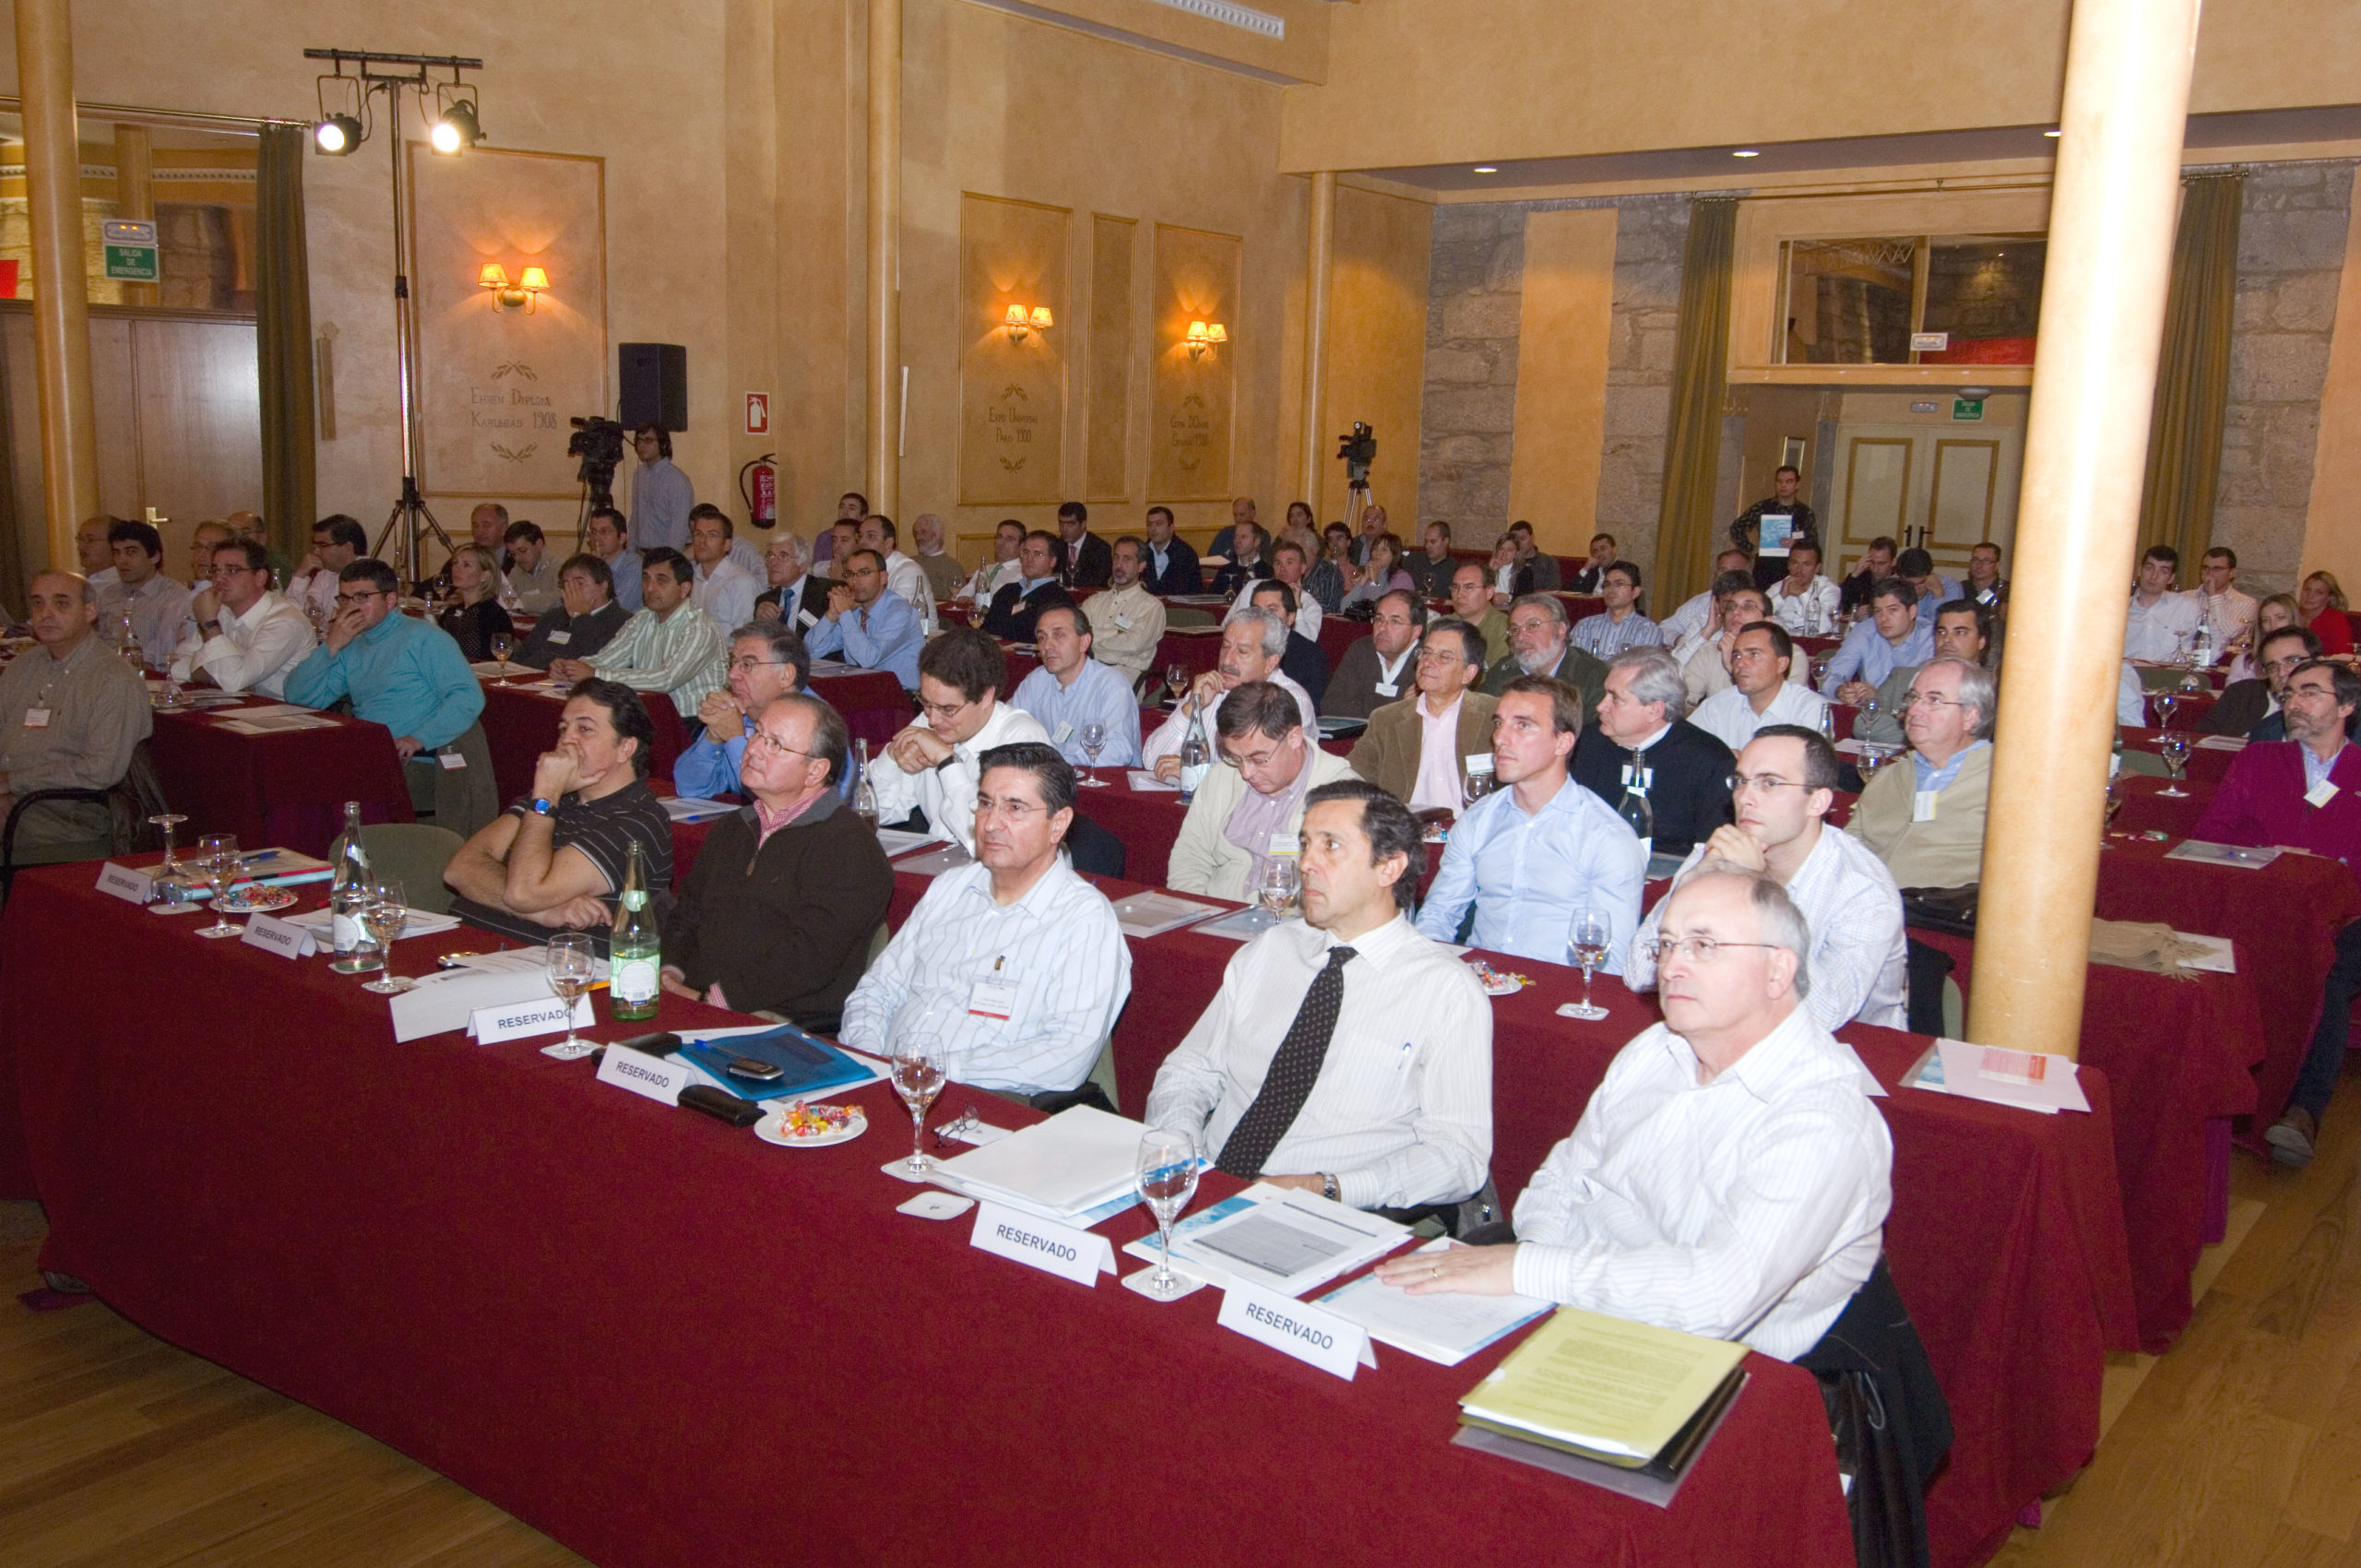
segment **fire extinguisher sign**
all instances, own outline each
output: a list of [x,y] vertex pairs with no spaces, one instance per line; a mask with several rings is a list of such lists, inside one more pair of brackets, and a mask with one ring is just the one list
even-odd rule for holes
[[766,392],[746,392],[744,396],[744,434],[748,435],[765,435],[771,433],[770,397]]

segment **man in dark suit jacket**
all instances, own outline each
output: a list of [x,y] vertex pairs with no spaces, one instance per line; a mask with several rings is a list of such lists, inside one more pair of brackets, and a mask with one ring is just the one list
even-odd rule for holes
[[2243,736],[2254,741],[2285,741],[2284,719],[2275,708],[2290,672],[2302,662],[2319,656],[2319,636],[2304,626],[2289,625],[2265,635],[2256,649],[2256,666],[2263,672],[2260,677],[2230,683],[2195,729],[2202,734]]
[[1235,525],[1233,552],[1227,564],[1218,569],[1211,587],[1212,592],[1233,596],[1250,582],[1269,577],[1272,574],[1266,557],[1264,539],[1258,526],[1250,521]]
[[984,615],[983,635],[1012,643],[1030,643],[1033,639],[1033,624],[1051,604],[1073,604],[1074,599],[1058,582],[1057,535],[1034,529],[1016,551],[1017,565],[1026,575],[1014,583],[1003,583]]
[[1196,551],[1176,534],[1174,516],[1167,506],[1151,506],[1146,513],[1148,546],[1144,557],[1143,585],[1155,596],[1192,595],[1204,592],[1204,583]]
[[1414,592],[1398,590],[1382,596],[1376,607],[1370,636],[1355,639],[1336,665],[1319,709],[1324,715],[1368,719],[1377,708],[1409,695],[1415,688],[1418,652],[1428,617],[1425,600]]
[[1276,612],[1290,629],[1281,661],[1281,671],[1305,688],[1316,709],[1322,706],[1332,671],[1327,653],[1322,646],[1295,630],[1299,600],[1294,589],[1284,582],[1274,579],[1264,582],[1254,591],[1251,604]]
[[1519,520],[1512,524],[1509,532],[1517,540],[1520,562],[1531,571],[1533,586],[1527,591],[1551,592],[1560,588],[1560,568],[1556,557],[1539,551],[1535,540],[1532,526],[1528,521]]
[[1572,686],[1582,694],[1584,710],[1594,714],[1604,693],[1608,665],[1571,643],[1568,613],[1563,600],[1548,592],[1522,597],[1512,604],[1508,616],[1511,656],[1496,661],[1486,672],[1482,690],[1498,697],[1510,682],[1526,673],[1543,674]]
[[1058,572],[1070,588],[1105,588],[1111,578],[1111,548],[1106,540],[1088,531],[1086,507],[1077,501],[1061,505],[1058,515],[1060,536],[1055,552]]
[[1573,754],[1572,776],[1611,806],[1619,806],[1628,790],[1639,787],[1645,769],[1645,792],[1653,815],[1653,852],[1680,856],[1733,819],[1729,777],[1735,757],[1725,742],[1684,720],[1685,684],[1679,666],[1661,647],[1631,649],[1609,662],[1596,723],[1585,728]]

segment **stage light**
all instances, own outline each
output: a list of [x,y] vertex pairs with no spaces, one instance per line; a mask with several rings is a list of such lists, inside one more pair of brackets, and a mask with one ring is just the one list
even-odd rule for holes
[[474,104],[465,101],[451,102],[430,130],[430,144],[435,154],[455,155],[477,145],[481,136]]
[[354,115],[339,113],[327,116],[315,124],[314,135],[317,149],[325,156],[348,156],[362,141],[364,134],[362,122]]

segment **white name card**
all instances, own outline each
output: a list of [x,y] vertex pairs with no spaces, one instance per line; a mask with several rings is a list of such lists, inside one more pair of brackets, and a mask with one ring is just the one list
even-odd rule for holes
[[1093,1232],[1029,1215],[985,1200],[979,1203],[971,1240],[973,1247],[1054,1274],[1094,1289],[1098,1274],[1114,1272],[1113,1252],[1107,1239]]
[[98,890],[138,905],[146,905],[154,899],[153,880],[150,873],[124,867],[111,861],[104,863],[96,885]]
[[621,1087],[670,1106],[677,1106],[679,1094],[693,1081],[694,1068],[684,1061],[657,1057],[636,1050],[611,1045],[605,1050],[596,1076],[599,1081]]
[[1216,1321],[1222,1325],[1348,1382],[1354,1379],[1358,1366],[1377,1367],[1365,1329],[1331,1312],[1233,1279],[1228,1289]]
[[243,943],[274,952],[291,959],[298,959],[316,952],[314,939],[307,929],[273,915],[256,913],[249,918],[242,939]]
[[467,1031],[481,1045],[557,1032],[571,1027],[579,1028],[596,1022],[587,994],[578,998],[570,1014],[564,1002],[555,996],[471,1010]]

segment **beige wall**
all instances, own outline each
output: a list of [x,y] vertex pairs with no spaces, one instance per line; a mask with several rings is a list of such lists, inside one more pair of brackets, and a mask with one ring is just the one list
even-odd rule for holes
[[2325,570],[2334,575],[2350,597],[2361,592],[2361,443],[2355,436],[2361,429],[2361,198],[2353,202],[2334,319],[2338,329],[2332,339],[2319,410],[2319,423],[2308,511],[2300,558],[2300,573]]
[[1390,527],[1406,540],[1415,540],[1431,207],[1344,185],[1337,196],[1318,494],[1307,496],[1321,522],[1343,518],[1347,500],[1344,465],[1334,457],[1337,439],[1357,421],[1370,423],[1379,435],[1380,454],[1371,474],[1371,501],[1387,510]]
[[1602,455],[1618,221],[1615,208],[1532,212],[1525,217],[1510,505],[1511,519],[1528,519],[1543,550],[1563,555],[1586,552],[1595,525]]

